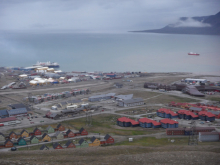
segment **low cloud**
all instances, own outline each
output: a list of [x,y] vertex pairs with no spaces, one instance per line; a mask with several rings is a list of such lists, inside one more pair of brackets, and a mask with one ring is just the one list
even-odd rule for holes
[[187,19],[183,21],[184,20],[180,20],[175,24],[170,25],[170,27],[175,27],[173,28],[180,27],[211,27],[211,25],[206,23],[200,22],[191,18],[187,18]]

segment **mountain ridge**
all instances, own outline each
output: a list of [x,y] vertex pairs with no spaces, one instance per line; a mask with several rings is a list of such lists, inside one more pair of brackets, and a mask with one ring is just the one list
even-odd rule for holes
[[212,35],[220,35],[220,12],[216,13],[218,14],[207,16],[189,17],[180,17],[178,21],[179,22],[173,23],[175,24],[170,24],[160,29],[145,30],[135,31],[129,31],[132,32],[138,32],[155,33],[159,33],[178,34],[193,34]]

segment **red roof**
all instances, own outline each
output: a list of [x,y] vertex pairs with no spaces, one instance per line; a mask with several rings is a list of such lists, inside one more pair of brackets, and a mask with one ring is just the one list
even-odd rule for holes
[[0,123],[3,122],[13,121],[17,120],[16,117],[7,117],[9,118],[4,118],[0,119]]
[[159,112],[169,114],[173,116],[178,116],[178,114],[176,114],[176,113],[169,109],[162,108],[157,111]]
[[178,122],[167,118],[160,120],[160,123],[163,123],[168,124],[166,123],[173,124],[178,124]]
[[147,123],[152,123],[152,120],[147,118],[142,118],[138,120],[140,121],[138,122]]
[[160,123],[150,119],[146,118],[143,118],[139,119],[139,122],[146,123],[152,123],[154,125],[162,125]]
[[201,111],[200,110],[199,115],[210,117],[215,117],[215,115],[210,112],[205,111]]
[[198,115],[196,115],[192,112],[187,110],[180,110],[179,109],[178,114],[184,114],[190,116],[194,118],[198,117]]

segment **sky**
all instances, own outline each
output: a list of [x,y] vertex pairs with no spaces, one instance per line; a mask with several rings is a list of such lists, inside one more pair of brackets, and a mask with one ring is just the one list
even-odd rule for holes
[[[31,31],[52,30],[65,31],[69,30],[77,32],[101,32],[143,30],[161,28],[171,23],[175,23],[179,17],[185,17],[202,16],[213,15],[219,12],[220,0],[0,0],[0,30],[18,30]],[[195,26],[203,26],[203,25],[193,22],[189,18],[188,22],[183,22],[179,25],[187,26],[189,23]]]

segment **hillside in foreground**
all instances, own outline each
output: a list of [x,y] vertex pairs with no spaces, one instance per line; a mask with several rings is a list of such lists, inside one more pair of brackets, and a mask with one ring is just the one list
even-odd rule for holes
[[50,165],[59,164],[95,164],[93,165],[102,164],[118,164],[122,165],[139,164],[178,164],[218,164],[220,155],[220,147],[213,145],[199,145],[197,146],[179,145],[177,146],[159,146],[155,147],[129,146],[119,146],[97,147],[91,147],[84,149],[68,149],[60,150],[38,151],[29,151],[7,152],[1,153],[0,158],[0,165],[13,164],[40,164],[46,164]]

